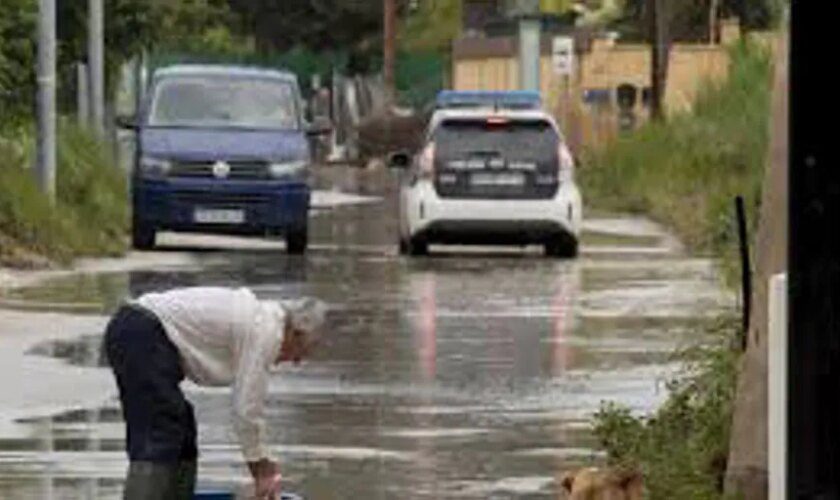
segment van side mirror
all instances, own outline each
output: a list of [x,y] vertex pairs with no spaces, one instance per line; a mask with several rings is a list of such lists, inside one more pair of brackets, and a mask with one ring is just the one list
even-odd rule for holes
[[117,115],[115,119],[116,124],[118,128],[122,129],[131,130],[138,130],[139,126],[136,115]]
[[395,169],[406,169],[410,166],[411,162],[411,156],[406,152],[402,151],[400,152],[396,152],[389,154],[388,159],[388,167]]

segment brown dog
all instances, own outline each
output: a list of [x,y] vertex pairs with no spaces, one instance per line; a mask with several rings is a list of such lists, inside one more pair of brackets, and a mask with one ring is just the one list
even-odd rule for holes
[[609,469],[585,468],[574,472],[567,473],[562,480],[562,485],[567,494],[568,500],[643,500],[643,477],[638,471],[621,469]]

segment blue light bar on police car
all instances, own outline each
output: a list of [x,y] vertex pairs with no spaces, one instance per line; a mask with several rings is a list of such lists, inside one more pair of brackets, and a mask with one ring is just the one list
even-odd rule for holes
[[529,91],[454,91],[448,90],[439,92],[436,101],[436,109],[456,109],[489,107],[499,109],[539,109],[543,106],[539,92]]

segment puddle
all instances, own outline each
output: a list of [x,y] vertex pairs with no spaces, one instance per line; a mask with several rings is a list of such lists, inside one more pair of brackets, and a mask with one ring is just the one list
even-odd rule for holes
[[63,340],[55,341],[50,341],[38,344],[28,350],[26,354],[58,358],[74,365],[90,367],[108,367],[107,360],[104,353],[101,348],[102,340],[102,334],[95,334],[82,337],[76,340],[68,341]]
[[[271,381],[266,410],[268,441],[283,461],[290,486],[308,498],[558,498],[557,478],[568,468],[603,460],[589,432],[588,418],[605,399],[624,403],[640,414],[651,411],[666,398],[662,380],[679,368],[671,362],[670,352],[692,339],[707,313],[727,306],[708,261],[684,258],[660,242],[664,238],[657,226],[632,219],[589,220],[585,256],[573,261],[546,260],[536,251],[450,248],[429,258],[412,260],[395,254],[395,198],[392,189],[369,186],[376,174],[362,173],[368,186],[354,202],[366,202],[319,214],[313,221],[313,251],[305,257],[290,257],[270,244],[257,252],[236,245],[211,251],[175,241],[162,252],[191,252],[190,266],[71,276],[8,292],[4,299],[26,307],[51,309],[56,304],[76,304],[87,312],[108,313],[127,297],[172,287],[197,285],[250,286],[264,299],[316,295],[338,310],[330,325],[328,342],[301,368],[284,370]],[[124,468],[122,419],[112,395],[111,403],[103,408],[62,413],[51,418],[18,421],[19,434],[0,439],[0,498],[19,498],[51,491],[55,496],[117,498]],[[230,424],[230,396],[226,389],[202,389],[186,384],[200,421],[201,482],[218,486],[235,485],[245,474]],[[68,365],[103,367],[98,334],[88,331],[73,339],[38,344],[28,349],[29,356],[62,358]],[[335,171],[335,183],[352,187],[352,173]]]

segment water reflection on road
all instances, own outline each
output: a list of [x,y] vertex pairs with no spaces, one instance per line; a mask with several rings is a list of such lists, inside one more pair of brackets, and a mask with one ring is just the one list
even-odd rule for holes
[[[568,467],[600,459],[585,422],[603,400],[618,400],[639,411],[650,411],[665,397],[657,380],[669,371],[668,354],[702,317],[720,308],[722,301],[709,261],[681,258],[661,234],[645,234],[645,223],[596,219],[592,227],[613,229],[586,237],[583,257],[574,261],[545,260],[536,250],[448,249],[427,259],[412,260],[396,256],[393,184],[386,174],[356,174],[338,170],[322,178],[323,185],[381,197],[380,202],[319,210],[313,224],[314,248],[306,257],[288,257],[272,243],[208,251],[219,240],[166,236],[167,252],[189,252],[194,258],[190,266],[64,277],[31,289],[9,292],[5,304],[28,308],[64,306],[90,312],[109,312],[126,296],[165,288],[203,284],[252,287],[264,298],[316,295],[334,306],[329,340],[310,362],[299,368],[285,368],[272,380],[268,405],[269,438],[283,462],[287,483],[308,498],[557,498],[559,475]],[[124,467],[121,416],[113,398],[108,405],[17,422],[15,433],[3,432],[0,441],[0,498],[117,498]],[[188,386],[199,417],[202,454],[201,481],[207,486],[229,486],[245,476],[229,423],[229,393]],[[98,332],[82,332],[69,340],[32,346],[31,356],[58,356],[70,364],[97,366]]]

